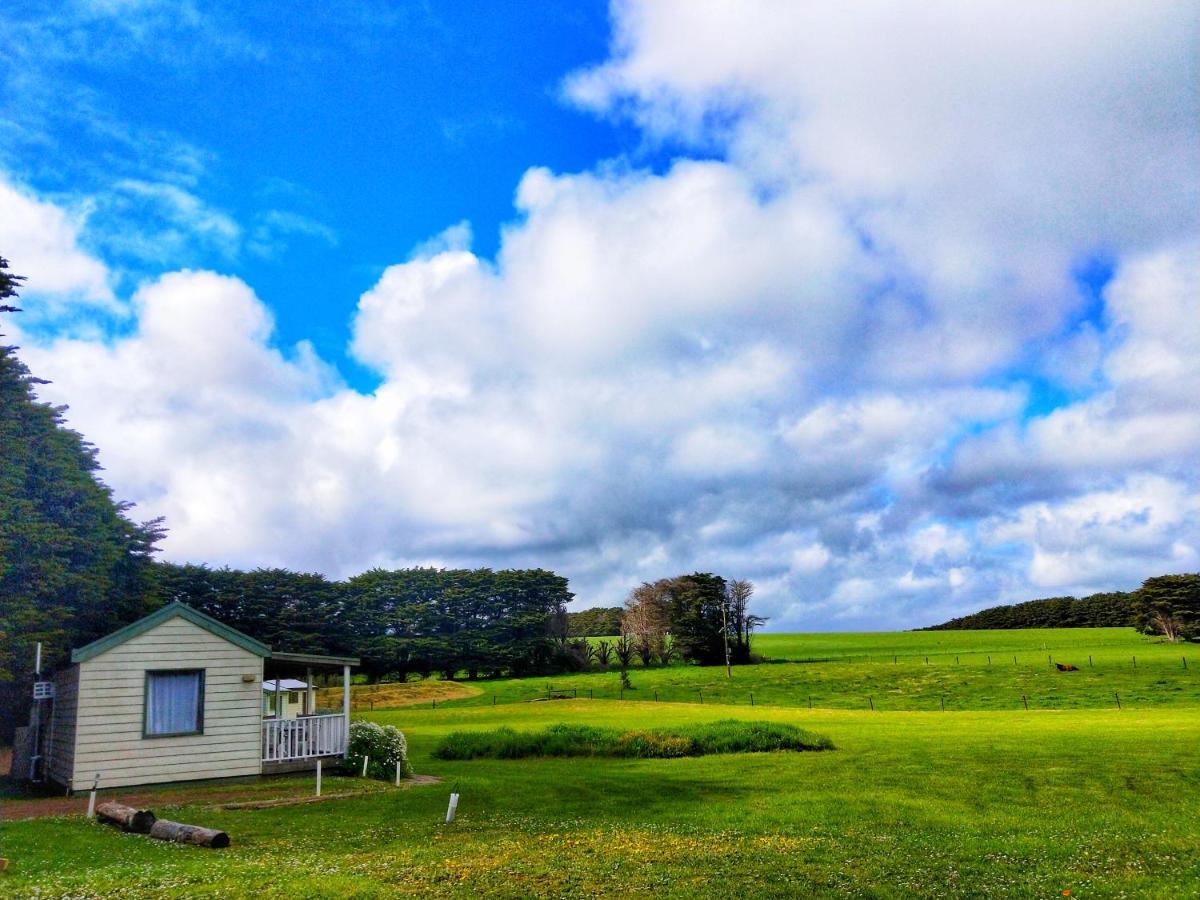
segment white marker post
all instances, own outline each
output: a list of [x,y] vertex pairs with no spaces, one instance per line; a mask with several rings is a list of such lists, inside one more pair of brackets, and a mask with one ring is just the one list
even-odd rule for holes
[[92,788],[89,795],[89,799],[87,811],[87,818],[91,819],[95,816],[96,796],[98,785],[100,778],[100,773],[96,773]]
[[320,797],[321,795],[322,767],[322,760],[318,757],[316,764],[316,775],[315,796]]
[[401,776],[401,762],[398,758],[395,764],[395,786],[398,787],[400,786]]
[[446,817],[446,824],[450,824],[454,822],[456,814],[456,811],[459,800],[459,795],[457,792],[453,792],[450,796]]
[[364,756],[364,760],[362,768],[361,777],[366,777],[369,761],[369,756]]

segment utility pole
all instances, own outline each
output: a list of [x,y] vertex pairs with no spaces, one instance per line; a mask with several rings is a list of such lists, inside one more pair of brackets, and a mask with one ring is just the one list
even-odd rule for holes
[[724,644],[725,662],[727,673],[727,679],[731,680],[732,676],[731,672],[730,653],[728,639],[727,608],[728,598],[723,595],[722,602],[723,640]]

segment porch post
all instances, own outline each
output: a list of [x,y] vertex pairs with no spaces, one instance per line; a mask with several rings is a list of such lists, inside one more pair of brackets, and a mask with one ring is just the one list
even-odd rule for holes
[[344,739],[344,757],[348,758],[350,714],[350,665],[344,665],[342,678],[343,694]]
[[306,684],[305,701],[303,713],[310,716],[315,713],[314,704],[314,696],[313,677],[312,666],[306,667]]
[[282,697],[280,689],[281,677],[277,675],[275,682],[275,706],[276,718],[280,720],[284,718],[283,714]]

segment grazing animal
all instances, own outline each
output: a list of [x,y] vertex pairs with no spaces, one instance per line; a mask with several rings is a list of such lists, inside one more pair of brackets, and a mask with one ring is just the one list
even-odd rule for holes
[[1069,664],[1056,663],[1057,670],[1062,672],[1079,671],[1077,667],[1073,665]]

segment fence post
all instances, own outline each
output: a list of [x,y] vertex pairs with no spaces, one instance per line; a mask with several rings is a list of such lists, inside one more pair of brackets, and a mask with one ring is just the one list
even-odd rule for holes
[[870,709],[873,711],[874,710],[873,697],[868,697]]
[[1014,654],[1013,660],[1014,666],[1017,666],[1017,658]]
[[703,705],[703,694],[701,689],[698,689],[700,704]]
[[1028,705],[1027,696],[1023,694],[1022,699],[1024,704],[1025,710],[1028,710]]
[[322,762],[321,757],[317,759],[316,775],[315,796],[321,796],[322,766]]
[[1121,705],[1120,696],[1119,698],[1119,693],[1115,692],[1114,695],[1115,696],[1117,705],[1119,710],[1122,708]]
[[750,692],[750,702],[752,707],[755,705],[754,696],[753,692]]
[[992,660],[990,655],[989,654],[987,658],[988,660],[988,667],[990,667],[992,663]]
[[658,702],[658,692],[656,689],[654,693],[654,698],[655,702]]
[[1132,658],[1133,662],[1133,668],[1136,669],[1137,667],[1136,658],[1135,654]]
[[1187,668],[1187,661],[1185,656],[1183,657],[1181,657],[1181,659],[1183,664],[1183,668],[1186,672]]
[[495,693],[493,693],[493,706],[496,706],[497,699]]
[[808,698],[808,706],[810,710],[814,707],[813,706],[811,695]]
[[941,711],[945,713],[945,707],[944,696],[940,696],[941,707]]
[[369,761],[369,755],[364,755],[364,759],[362,768],[361,777],[366,777]]
[[1089,655],[1089,667],[1093,667],[1093,662],[1092,657],[1093,656]]
[[1048,666],[1052,666],[1052,660],[1051,655],[1048,654],[1047,660],[1048,662]]

